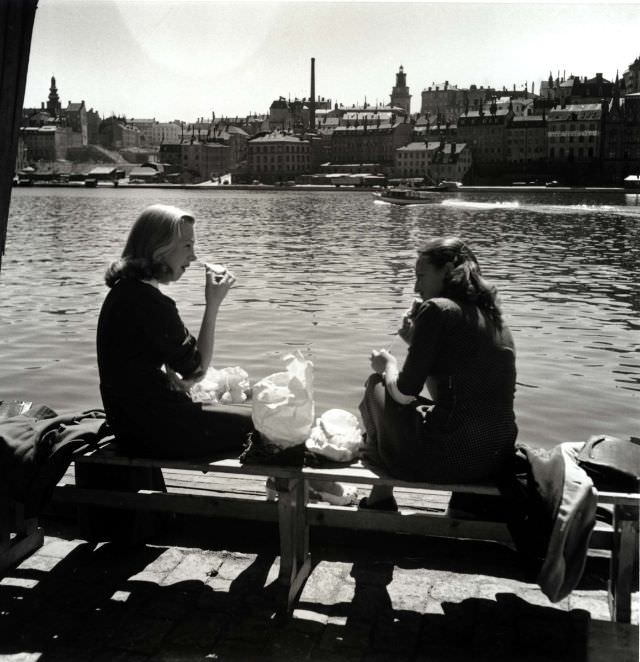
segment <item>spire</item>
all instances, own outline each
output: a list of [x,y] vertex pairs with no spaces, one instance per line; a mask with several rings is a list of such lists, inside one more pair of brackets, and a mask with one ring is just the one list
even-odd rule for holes
[[57,89],[56,84],[55,76],[52,75],[51,79],[51,83],[49,92],[47,106],[47,110],[49,114],[55,117],[59,114],[61,107]]

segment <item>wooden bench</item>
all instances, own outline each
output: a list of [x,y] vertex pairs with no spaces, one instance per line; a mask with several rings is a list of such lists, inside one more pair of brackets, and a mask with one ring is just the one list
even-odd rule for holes
[[[182,482],[174,480],[167,491],[143,490],[136,492],[91,488],[80,480],[60,482],[53,497],[58,502],[142,510],[272,521],[278,523],[280,548],[279,591],[278,599],[281,611],[290,612],[311,570],[309,540],[310,526],[335,527],[451,538],[493,541],[514,547],[507,526],[503,521],[459,518],[447,508],[452,492],[494,496],[500,494],[494,485],[447,485],[407,482],[376,473],[359,464],[336,468],[302,468],[266,465],[247,465],[228,458],[210,461],[159,460],[132,458],[118,454],[110,443],[102,443],[100,448],[78,456],[75,461],[76,468],[91,465],[109,465],[133,467],[152,467],[162,469],[164,475],[180,476],[182,472],[201,472],[211,475],[253,477],[274,477],[277,498],[275,502],[256,494],[243,498],[208,488],[185,489]],[[599,492],[598,503],[611,506],[613,513],[613,526],[595,529],[590,542],[590,548],[606,550],[610,553],[609,599],[612,621],[630,622],[633,572],[638,553],[638,513],[640,495]],[[398,512],[359,510],[352,506],[336,506],[309,502],[309,482],[325,480],[365,486],[387,485],[414,495],[418,508],[403,508]],[[425,497],[430,505],[424,508]]]
[[[307,524],[330,526],[344,526],[352,528],[464,539],[488,540],[498,542],[513,547],[513,542],[506,523],[502,521],[459,518],[449,512],[388,512],[335,507],[330,510],[310,504],[307,508]],[[638,559],[638,530],[640,494],[599,491],[598,496],[598,505],[612,507],[612,526],[597,525],[591,537],[589,547],[595,550],[605,550],[610,553],[608,588],[609,606],[612,621],[629,623],[631,619],[631,596]],[[377,473],[359,464],[329,470],[303,467],[302,474],[308,480],[333,480],[346,483],[403,487],[425,492],[448,493],[466,493],[476,495],[498,496],[500,491],[492,484],[463,485],[448,485],[410,482]]]

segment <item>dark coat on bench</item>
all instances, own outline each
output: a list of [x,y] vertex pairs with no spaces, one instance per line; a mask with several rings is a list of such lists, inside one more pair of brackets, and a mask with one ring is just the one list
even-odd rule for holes
[[64,474],[72,460],[74,453],[82,451],[106,435],[105,416],[103,410],[93,410],[88,412],[60,415],[45,407],[30,412],[0,420],[0,495],[24,504],[25,514],[30,517],[38,514],[47,503],[53,490]]

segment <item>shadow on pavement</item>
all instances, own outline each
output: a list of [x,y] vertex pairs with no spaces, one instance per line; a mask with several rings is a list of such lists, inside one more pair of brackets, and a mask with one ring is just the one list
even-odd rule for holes
[[[316,581],[324,586],[327,565],[335,571],[333,579],[338,587],[351,586],[348,600],[330,591],[326,600],[313,590],[305,591],[295,618],[284,622],[275,617],[276,582],[277,532],[272,526],[259,527],[243,525],[227,531],[218,526],[194,536],[194,528],[177,529],[153,539],[153,545],[93,544],[75,540],[73,531],[65,538],[71,550],[56,557],[39,555],[8,574],[0,585],[0,654],[38,662],[175,662],[213,659],[246,662],[254,660],[332,662],[407,660],[413,662],[488,660],[529,661],[584,660],[589,639],[590,613],[532,604],[515,593],[496,590],[491,598],[470,597],[462,590],[458,600],[443,580],[430,581],[435,571],[454,572],[462,586],[479,574],[519,581],[528,581],[515,553],[498,545],[471,542],[463,544],[433,539],[358,535],[334,537],[327,531],[313,543]],[[582,585],[603,588],[604,559],[591,559]],[[193,564],[183,574],[177,570],[182,563]]]

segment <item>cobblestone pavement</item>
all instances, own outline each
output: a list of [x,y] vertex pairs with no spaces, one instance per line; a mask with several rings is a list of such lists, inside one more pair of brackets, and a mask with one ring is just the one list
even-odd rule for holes
[[186,524],[175,524],[172,532],[135,547],[112,543],[93,544],[77,537],[78,531],[65,522],[45,522],[46,539],[43,547],[0,581],[0,660],[32,662],[190,662],[212,660],[247,662],[254,660],[331,662],[374,661],[456,662],[482,660],[524,661],[585,660],[592,662],[638,662],[637,605],[632,626],[608,623],[605,559],[590,558],[581,585],[564,601],[551,605],[508,549],[486,543],[466,543],[345,533],[317,536],[313,531],[314,568],[291,618],[283,621],[274,615],[274,582],[278,573],[277,532],[272,526],[245,523],[239,530],[220,526],[206,534],[185,536]]

